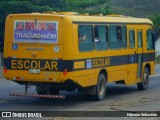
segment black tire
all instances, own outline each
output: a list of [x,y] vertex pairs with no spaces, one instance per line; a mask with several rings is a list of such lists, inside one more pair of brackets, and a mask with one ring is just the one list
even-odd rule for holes
[[37,91],[37,92],[39,95],[42,94],[46,95],[48,93],[44,91],[43,92],[41,91]]
[[49,94],[52,95],[59,95],[60,91],[58,88],[50,88],[49,90]]
[[95,99],[98,101],[100,101],[104,99],[106,94],[106,78],[104,74],[100,74],[98,78],[98,81],[96,86],[96,90]]
[[36,85],[36,88],[37,94],[47,94],[47,92],[44,86],[40,85]]
[[139,90],[146,90],[148,88],[149,80],[149,72],[148,68],[145,68],[144,71],[143,75],[143,79],[142,82],[138,83],[137,82],[137,86]]
[[[41,85],[37,85],[36,88],[37,93],[40,94],[47,94],[47,88],[46,87]],[[49,90],[49,95],[58,95],[60,91],[60,90],[54,87],[50,87]]]

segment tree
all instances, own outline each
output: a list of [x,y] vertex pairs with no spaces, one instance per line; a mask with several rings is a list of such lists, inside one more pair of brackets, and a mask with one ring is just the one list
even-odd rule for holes
[[160,14],[158,13],[154,14],[152,17],[148,18],[151,19],[152,23],[153,21],[154,28],[156,32],[156,34],[157,32],[159,37],[160,35]]
[[5,0],[1,0],[0,3],[0,11],[1,15],[0,20],[0,40],[3,44],[4,35],[5,21],[5,20],[8,14],[19,13],[29,13],[35,11],[39,12],[46,11],[50,11],[54,10],[46,5],[44,6],[37,6],[33,4],[29,0],[24,1],[10,0],[6,2]]
[[106,14],[110,13],[110,0],[6,0],[0,0],[0,11],[1,15],[0,20],[0,41],[3,42],[4,36],[4,34],[5,20],[8,14],[19,13],[27,13],[36,12],[53,11],[70,11],[82,13],[97,14],[101,14],[99,13]]
[[156,30],[158,30],[160,27],[160,14],[158,13],[157,13],[150,18],[152,21]]

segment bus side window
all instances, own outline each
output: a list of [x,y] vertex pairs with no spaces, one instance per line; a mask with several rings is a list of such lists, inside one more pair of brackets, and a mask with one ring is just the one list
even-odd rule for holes
[[123,48],[127,48],[127,39],[126,26],[122,26],[122,44]]
[[117,37],[117,41],[122,41],[122,33],[121,26],[117,26],[116,29]]
[[142,48],[142,31],[138,31],[137,36],[138,34],[138,48]]
[[135,48],[135,34],[134,30],[130,30],[129,33],[130,46],[130,48]]
[[116,26],[112,25],[110,26],[109,27],[109,45],[110,49],[118,49],[122,48],[122,31],[121,26]]
[[93,38],[93,26],[91,25],[79,25],[78,28],[78,36],[79,42],[78,40],[79,50],[80,52],[87,51],[93,51],[94,47]]
[[147,50],[153,50],[154,48],[152,37],[152,31],[151,30],[147,30],[147,37],[146,35],[147,39]]
[[95,38],[94,39],[95,45],[95,49],[98,50],[107,50],[108,48],[108,36],[107,38],[108,34],[108,27],[106,26],[101,26],[103,25],[99,26],[98,25],[94,27],[94,32]]

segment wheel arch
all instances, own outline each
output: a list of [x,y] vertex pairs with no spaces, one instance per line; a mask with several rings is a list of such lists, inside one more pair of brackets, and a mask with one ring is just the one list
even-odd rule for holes
[[100,70],[99,75],[102,74],[104,74],[106,78],[106,82],[108,82],[108,73],[106,69],[101,69],[101,72]]
[[149,71],[149,75],[151,75],[151,65],[148,63],[147,63],[144,68],[147,68]]

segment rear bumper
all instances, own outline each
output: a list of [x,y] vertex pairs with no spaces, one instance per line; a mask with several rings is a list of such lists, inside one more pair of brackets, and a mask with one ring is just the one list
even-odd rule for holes
[[4,73],[4,78],[6,78],[6,79],[17,83],[21,85],[26,85],[24,84],[32,85],[36,85],[34,86],[40,85],[45,86],[56,87],[60,89],[61,90],[69,90],[69,91],[74,89],[77,88],[82,88],[82,85],[73,80],[71,76],[72,73],[68,73],[65,77],[63,74],[63,72],[50,72],[46,71],[46,72],[44,71],[40,73],[42,74],[30,74],[26,71],[10,70],[8,70],[7,73]]
[[30,74],[28,70],[20,70],[22,71],[18,70],[7,70],[6,74],[5,72],[4,74],[4,78],[6,78],[8,80],[18,81],[25,82],[61,82],[63,81],[59,79],[60,73],[61,72],[46,71],[41,71],[41,73],[35,74]]
[[65,99],[65,96],[63,95],[43,95],[35,94],[31,94],[17,93],[11,93],[8,95],[13,96],[29,97],[42,98],[58,99]]

